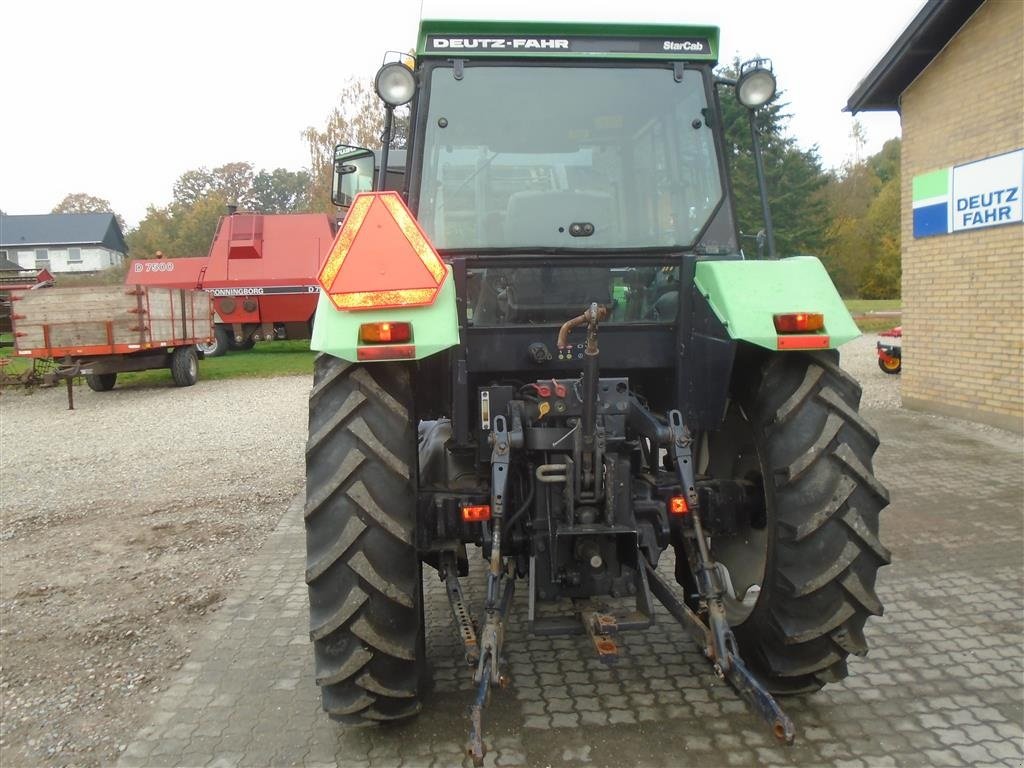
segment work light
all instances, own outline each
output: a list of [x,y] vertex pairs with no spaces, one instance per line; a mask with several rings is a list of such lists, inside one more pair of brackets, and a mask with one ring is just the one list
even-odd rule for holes
[[744,106],[750,109],[757,109],[771,100],[776,92],[776,81],[770,60],[766,59],[754,59],[740,65],[740,74],[736,84],[736,92],[739,102]]
[[378,72],[375,79],[375,89],[380,98],[388,105],[395,107],[408,103],[413,97],[415,90],[415,82],[414,75],[406,65],[400,62],[390,62],[383,65]]

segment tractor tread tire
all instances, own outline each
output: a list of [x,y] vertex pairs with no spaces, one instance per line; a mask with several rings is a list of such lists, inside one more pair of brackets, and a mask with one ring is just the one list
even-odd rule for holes
[[336,720],[352,725],[402,719],[419,712],[424,649],[420,566],[414,542],[415,510],[414,466],[416,447],[409,368],[403,364],[383,363],[365,367],[322,354],[317,357],[309,407],[309,436],[306,448],[307,473],[305,519],[307,549],[306,579],[310,602],[310,635],[314,645],[315,677],[321,689],[323,708]]
[[878,539],[878,515],[890,500],[885,487],[873,476],[872,457],[878,445],[877,433],[858,412],[861,390],[857,381],[839,367],[835,353],[773,355],[765,365],[759,384],[740,400],[755,431],[770,508],[775,510],[776,532],[770,547],[762,591],[753,613],[734,629],[742,655],[775,694],[811,692],[847,676],[847,655],[867,653],[863,630],[868,615],[880,616],[884,608],[874,591],[877,569],[890,562],[890,553]]

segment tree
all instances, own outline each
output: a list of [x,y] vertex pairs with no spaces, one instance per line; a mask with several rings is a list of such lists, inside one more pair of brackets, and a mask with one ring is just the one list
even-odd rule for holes
[[[331,193],[335,144],[346,144],[372,149],[380,149],[384,123],[384,107],[370,84],[350,78],[341,92],[338,104],[328,116],[323,128],[308,127],[302,134],[309,146],[310,154],[311,183],[309,197],[311,210],[332,213],[336,210],[330,198]],[[409,109],[404,107],[396,110],[391,147],[400,148],[406,145],[409,132]]]
[[173,189],[174,202],[186,206],[193,205],[201,199],[215,193],[229,202],[247,210],[253,209],[255,201],[253,192],[254,172],[252,165],[247,162],[232,162],[210,170],[204,167],[187,171],[181,175],[175,183]]
[[[784,111],[787,105],[781,101],[783,93],[779,90],[770,102],[754,113],[760,139],[769,201],[775,232],[776,250],[780,256],[818,253],[823,246],[828,214],[820,191],[826,182],[815,147],[805,150],[798,148],[795,138],[785,135],[785,124],[790,116]],[[725,146],[736,206],[737,221],[742,240],[741,244],[748,253],[754,251],[754,237],[764,226],[750,132],[748,110],[737,101],[734,94],[723,90],[720,94]],[[739,66],[738,60],[718,72],[725,77],[737,78]]]
[[253,179],[252,194],[255,210],[266,213],[288,213],[308,210],[311,179],[310,174],[304,170],[293,172],[283,168],[277,168],[272,173],[262,169]]
[[[872,245],[872,259],[861,271],[858,292],[861,297],[867,299],[887,299],[900,297],[901,278],[900,200],[901,196],[898,153],[900,140],[896,140],[896,174],[883,183],[877,195],[870,205],[865,217],[866,229]],[[880,153],[873,158],[879,158],[893,142],[887,142]]]
[[83,193],[69,193],[52,209],[51,213],[113,213],[123,234],[127,231],[124,221],[120,215],[114,212],[111,204],[107,200]]
[[220,218],[225,214],[227,201],[220,192],[212,192],[188,206],[175,202],[164,208],[148,207],[146,216],[128,236],[129,248],[134,258],[151,258],[159,251],[168,258],[196,256],[204,256],[209,252]]
[[128,244],[135,258],[150,258],[159,250],[167,257],[200,256],[207,254],[215,235],[220,218],[225,215],[228,204],[237,204],[241,209],[264,213],[289,213],[308,210],[309,173],[304,170],[294,172],[283,168],[255,173],[250,163],[234,161],[213,169],[200,168],[187,171],[180,176],[173,186],[174,198],[170,205],[162,208],[151,206],[137,228],[128,235]]
[[[853,159],[831,175],[823,195],[830,220],[822,257],[841,295],[868,298],[897,298],[900,292],[900,139],[892,139],[875,155],[861,160],[859,145]],[[856,143],[859,137],[855,129],[852,137]]]

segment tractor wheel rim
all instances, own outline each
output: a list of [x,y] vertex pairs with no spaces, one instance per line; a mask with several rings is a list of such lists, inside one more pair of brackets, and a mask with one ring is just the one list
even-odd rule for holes
[[[711,555],[719,565],[725,586],[723,601],[729,623],[734,626],[743,622],[752,614],[762,591],[767,566],[772,514],[766,497],[764,519],[755,525],[750,521],[733,535],[712,536],[710,542]],[[726,417],[729,434],[723,436],[737,446],[743,446],[747,449],[733,454],[732,465],[723,476],[730,475],[738,480],[757,481],[764,487],[762,463],[754,445],[753,429],[735,405]]]

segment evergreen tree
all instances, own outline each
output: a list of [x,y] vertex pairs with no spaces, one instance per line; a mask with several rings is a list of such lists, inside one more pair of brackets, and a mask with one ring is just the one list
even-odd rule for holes
[[[793,138],[785,133],[789,116],[780,89],[769,103],[754,112],[760,138],[769,202],[774,228],[777,254],[781,257],[804,254],[819,255],[824,244],[827,225],[827,210],[821,191],[828,179],[821,167],[816,146],[802,150]],[[756,253],[755,236],[764,226],[749,124],[749,111],[738,102],[732,88],[719,88],[726,154],[732,183],[742,247],[749,256]],[[735,60],[732,66],[719,69],[719,74],[734,79],[738,76],[739,63]]]

